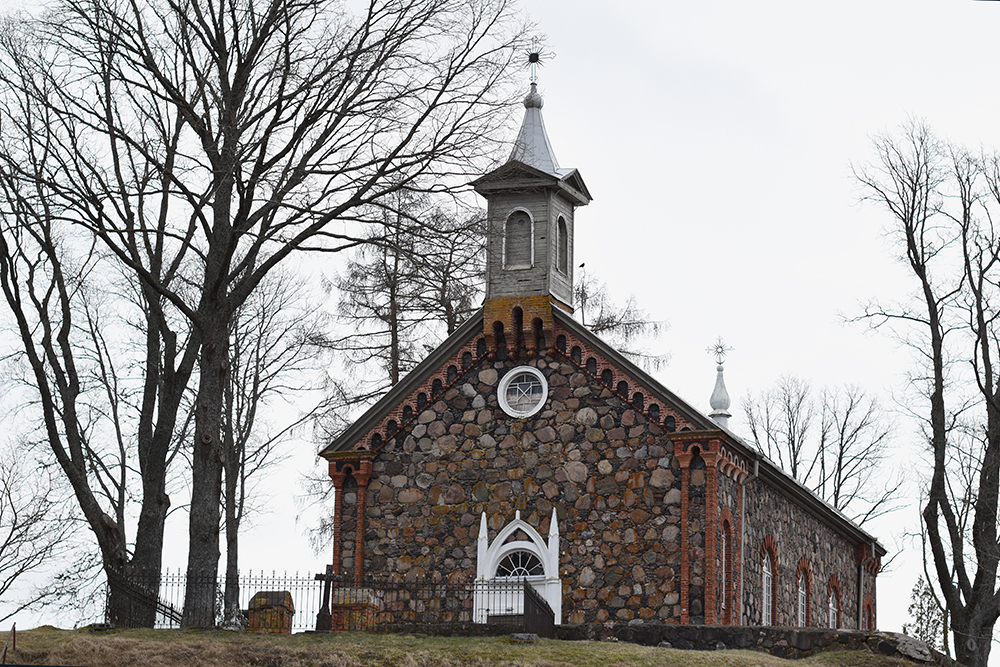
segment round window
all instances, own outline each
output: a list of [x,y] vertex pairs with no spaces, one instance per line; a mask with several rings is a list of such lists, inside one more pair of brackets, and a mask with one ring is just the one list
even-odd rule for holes
[[520,418],[531,416],[540,410],[547,396],[547,384],[543,375],[537,369],[525,366],[514,369],[507,373],[501,381],[499,388],[498,396],[501,407],[508,415]]

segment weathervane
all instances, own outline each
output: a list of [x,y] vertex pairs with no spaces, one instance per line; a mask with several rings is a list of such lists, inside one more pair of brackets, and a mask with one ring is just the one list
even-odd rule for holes
[[530,73],[530,83],[537,83],[537,66],[544,64],[544,60],[554,58],[554,54],[544,52],[540,47],[538,37],[532,37],[531,49],[528,55],[528,61]]
[[710,354],[714,354],[717,362],[719,365],[723,364],[726,354],[734,350],[734,348],[727,346],[721,336],[719,336],[714,344],[705,349]]

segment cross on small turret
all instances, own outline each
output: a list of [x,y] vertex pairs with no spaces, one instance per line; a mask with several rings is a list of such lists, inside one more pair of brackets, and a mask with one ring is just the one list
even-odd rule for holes
[[725,357],[728,352],[734,351],[734,348],[726,345],[722,337],[720,335],[714,344],[706,348],[706,352],[715,356],[716,360],[719,365],[723,364]]

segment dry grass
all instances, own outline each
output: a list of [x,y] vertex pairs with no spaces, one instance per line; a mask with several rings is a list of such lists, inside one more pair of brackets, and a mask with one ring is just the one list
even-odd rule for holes
[[[37,665],[64,665],[76,667],[123,667],[137,665],[152,667],[357,667],[379,665],[395,667],[635,667],[790,667],[793,663],[761,653],[742,651],[694,652],[653,648],[621,643],[576,642],[543,640],[533,643],[515,643],[506,638],[453,638],[400,635],[351,634],[274,636],[220,632],[133,630],[92,631],[88,629],[66,630],[45,627],[17,633],[17,651],[8,657],[8,662]],[[794,662],[795,667],[912,667],[912,663],[868,653],[837,651]]]

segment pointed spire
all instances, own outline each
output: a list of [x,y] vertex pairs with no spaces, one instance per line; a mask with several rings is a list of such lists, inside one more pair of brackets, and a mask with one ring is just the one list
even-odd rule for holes
[[523,101],[526,109],[521,128],[508,161],[518,161],[552,175],[559,175],[559,166],[548,138],[542,117],[541,110],[543,106],[543,99],[537,91],[537,84],[532,82],[530,91]]
[[728,421],[731,416],[728,410],[731,404],[731,400],[725,385],[724,376],[724,367],[723,363],[727,352],[732,351],[730,347],[726,346],[721,335],[714,345],[709,347],[707,351],[715,355],[717,363],[717,374],[715,386],[710,399],[710,405],[713,411],[708,415],[722,427],[728,428]]

